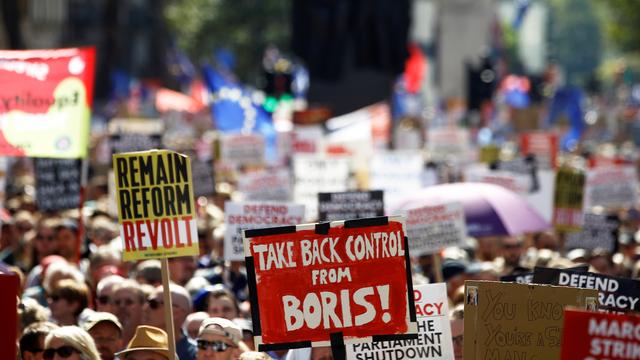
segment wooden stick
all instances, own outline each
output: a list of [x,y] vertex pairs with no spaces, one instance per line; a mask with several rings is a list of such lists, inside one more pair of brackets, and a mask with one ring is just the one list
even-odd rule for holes
[[174,328],[172,305],[170,286],[170,277],[167,258],[161,258],[161,269],[163,289],[164,312],[166,329],[168,338],[169,351],[171,355],[169,360],[177,360],[175,356],[176,352]]
[[432,263],[432,268],[436,283],[437,282],[444,282],[443,278],[441,260],[440,254],[437,252],[433,254]]

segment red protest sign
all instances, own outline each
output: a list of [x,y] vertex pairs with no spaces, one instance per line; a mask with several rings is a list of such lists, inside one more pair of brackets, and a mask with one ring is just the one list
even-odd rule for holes
[[640,316],[634,315],[619,314],[573,310],[565,310],[562,342],[561,359],[565,360],[582,359],[637,359],[640,355]]
[[541,167],[555,169],[557,166],[558,140],[557,134],[549,132],[530,132],[521,134],[520,140],[521,154],[526,155],[530,154],[536,156]]
[[374,218],[251,230],[244,231],[244,239],[255,339],[260,351],[281,348],[327,346],[341,336],[343,343],[354,343],[369,337],[387,339],[417,332],[415,310],[413,302],[410,265],[404,221],[402,217],[379,217]]

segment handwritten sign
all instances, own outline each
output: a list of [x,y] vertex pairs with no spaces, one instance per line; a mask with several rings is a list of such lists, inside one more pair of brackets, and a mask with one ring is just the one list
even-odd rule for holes
[[228,261],[240,261],[244,260],[244,250],[242,234],[243,230],[290,225],[296,225],[303,222],[305,209],[304,205],[296,204],[260,202],[225,202],[225,222],[226,226],[225,233],[224,258]]
[[190,161],[188,157],[169,150],[152,150],[152,151],[115,154],[113,158],[120,233],[123,243],[123,261],[142,259],[175,257],[199,254],[198,238]]
[[585,272],[587,273],[566,269],[556,269],[537,267],[534,270],[534,275],[533,282],[539,284],[547,284],[589,289],[594,289],[599,291],[599,309],[610,311],[629,312],[629,311],[640,312],[640,280],[625,278],[619,278],[600,274]]
[[454,359],[451,334],[451,328],[448,316],[448,301],[445,283],[435,283],[416,286],[413,293],[417,318],[418,338],[414,339],[354,344],[347,347],[347,358],[359,360],[392,358],[397,359]]
[[563,326],[563,316],[565,307],[572,306],[583,309],[596,304],[597,290],[485,281],[465,281],[464,340],[464,360],[505,359],[558,359],[561,349],[561,337]]
[[318,212],[320,221],[333,221],[343,219],[354,219],[380,216],[384,215],[384,210],[383,191],[375,190],[371,191],[361,191],[328,193],[318,193]]
[[417,332],[409,258],[403,220],[400,216],[372,218],[243,231],[255,339],[259,351],[281,348],[328,346],[339,338],[346,344],[370,340],[379,340],[381,336],[398,336]]
[[448,246],[458,246],[463,243],[467,235],[464,211],[461,203],[458,202],[407,210],[407,229],[410,247],[410,252],[412,256],[417,256],[435,253]]
[[564,327],[563,325],[561,360],[586,359],[598,360],[615,359],[638,359],[640,355],[640,316],[633,315],[610,314],[598,312],[590,312],[571,309],[566,309],[564,316]]
[[80,204],[81,182],[81,160],[77,159],[34,158],[34,163],[36,182],[36,202],[39,210],[45,212],[78,208]]
[[610,209],[616,209],[627,208],[635,205],[638,197],[638,181],[635,166],[629,165],[627,166],[620,166],[598,167],[587,170],[586,177],[584,199],[584,209],[588,210],[595,206],[601,206]]

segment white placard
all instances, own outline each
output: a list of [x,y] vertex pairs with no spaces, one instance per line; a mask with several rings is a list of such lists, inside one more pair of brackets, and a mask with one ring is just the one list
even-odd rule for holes
[[411,256],[418,256],[426,254],[431,254],[439,251],[445,247],[462,245],[467,235],[466,223],[462,204],[458,202],[407,210],[407,233],[410,251]]
[[373,156],[370,162],[370,178],[369,189],[384,190],[384,201],[387,212],[390,206],[397,203],[405,197],[414,192],[422,188],[422,179],[424,164],[422,153],[419,151],[386,151],[384,152],[376,152]]
[[244,201],[271,201],[286,202],[291,201],[292,195],[292,183],[290,171],[285,168],[269,171],[259,171],[246,173],[239,177],[237,188]]
[[432,160],[440,162],[465,163],[470,159],[470,135],[467,129],[455,127],[445,127],[441,128],[429,129],[427,136],[427,147],[430,153]]
[[220,140],[220,160],[224,163],[238,166],[241,165],[259,165],[265,163],[265,140],[263,136],[258,134],[222,134]]
[[638,194],[638,182],[635,167],[628,164],[628,166],[600,167],[587,170],[586,177],[583,209],[586,212],[595,206],[601,206],[610,209],[628,208],[636,204]]

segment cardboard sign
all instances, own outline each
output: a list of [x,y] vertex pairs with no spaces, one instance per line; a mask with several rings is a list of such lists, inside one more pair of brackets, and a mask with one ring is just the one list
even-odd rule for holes
[[92,105],[95,59],[95,48],[69,48],[67,49],[16,51],[4,50],[0,51],[0,111],[0,155],[58,158],[82,158],[87,157],[90,114]]
[[520,140],[520,152],[524,155],[535,155],[539,166],[542,169],[555,169],[557,165],[558,143],[558,138],[557,134],[546,132],[528,132],[521,134]]
[[404,220],[400,217],[373,218],[243,231],[255,341],[259,351],[288,348],[327,346],[334,344],[348,344],[373,340],[403,338],[402,334],[413,334],[417,332],[409,256],[404,228]]
[[350,162],[348,157],[331,157],[319,155],[298,154],[293,157],[294,180],[294,202],[304,204],[307,210],[306,214],[307,220],[315,221],[318,217],[317,211],[318,207],[318,193],[323,192],[342,192],[348,190],[348,182],[350,175]]
[[377,190],[371,191],[359,191],[331,193],[318,193],[318,205],[319,221],[333,221],[343,219],[353,219],[382,216],[384,215],[384,210],[383,191]]
[[610,209],[619,209],[632,207],[636,204],[638,193],[638,183],[636,171],[634,165],[628,166],[600,167],[587,170],[584,197],[584,210],[588,210],[595,206],[600,206]]
[[598,360],[617,359],[638,359],[640,355],[640,316],[632,315],[611,314],[567,309],[564,315],[564,327],[563,325],[561,360],[586,359]]
[[483,281],[465,281],[464,331],[464,360],[505,359],[555,359],[559,357],[561,349],[561,337],[563,326],[564,307],[571,306],[583,309],[596,304],[597,290],[537,285]]
[[629,312],[629,311],[640,312],[640,280],[636,280],[627,278],[619,278],[600,274],[590,273],[586,273],[568,269],[556,269],[537,267],[534,270],[534,275],[533,282],[537,284],[547,284],[589,289],[595,289],[599,291],[599,309],[610,311]]
[[120,233],[123,243],[123,261],[196,255],[199,254],[196,214],[194,200],[190,160],[187,156],[168,150],[151,150],[151,151],[115,154],[113,158]]
[[226,228],[225,232],[224,259],[228,261],[240,261],[244,260],[244,250],[242,234],[243,230],[263,228],[278,226],[293,225],[303,223],[305,210],[304,205],[297,204],[254,202],[226,202],[224,211]]
[[292,195],[292,187],[291,174],[289,170],[285,168],[281,168],[271,171],[260,171],[245,173],[238,179],[237,189],[242,195],[244,201],[269,201],[286,202],[291,201]]
[[554,195],[554,205],[553,222],[557,229],[565,231],[576,231],[582,226],[583,210],[583,201],[585,178],[584,173],[572,169],[562,168],[557,171]]
[[616,249],[618,234],[618,230],[620,223],[619,218],[615,215],[587,213],[584,216],[582,229],[577,232],[566,233],[565,248],[570,249],[580,248],[589,250],[593,250],[597,248],[603,249],[613,253]]
[[113,154],[148,150],[162,148],[162,138],[164,130],[164,123],[159,119],[129,118],[115,118],[110,121],[108,125],[109,137],[111,148]]
[[409,194],[422,188],[422,179],[424,163],[422,152],[417,150],[414,151],[406,150],[404,151],[392,151],[376,152],[371,159],[370,164],[370,177],[369,188],[374,189],[379,189],[384,191],[384,201],[387,212],[390,206],[400,201]]
[[36,182],[36,201],[39,211],[46,212],[78,208],[80,204],[81,182],[81,160],[75,159],[35,158],[34,163]]
[[430,129],[427,133],[427,147],[431,155],[432,161],[443,162],[464,163],[469,159],[470,147],[470,135],[467,129],[455,127],[445,127],[441,128]]
[[414,209],[407,210],[407,229],[411,256],[417,256],[435,253],[448,246],[461,246],[467,236],[467,232],[464,211],[461,203],[457,202],[434,206],[430,206]]
[[219,160],[224,163],[237,166],[248,165],[257,165],[264,164],[265,160],[265,141],[264,136],[257,134],[222,134],[220,138],[220,149]]
[[416,286],[413,293],[417,317],[418,338],[405,340],[354,344],[347,347],[347,358],[357,360],[380,359],[453,359],[453,349],[447,296],[445,283],[436,283]]

